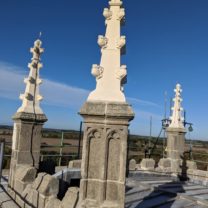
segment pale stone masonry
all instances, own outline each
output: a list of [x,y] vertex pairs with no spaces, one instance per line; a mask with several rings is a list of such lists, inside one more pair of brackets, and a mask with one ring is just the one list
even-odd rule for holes
[[125,14],[125,10],[121,7],[123,2],[119,0],[112,0],[109,2],[110,8],[105,8],[103,14],[106,20],[106,32],[105,36],[98,36],[98,44],[101,48],[101,58],[100,65],[94,64],[91,72],[96,79],[97,84],[95,91],[91,92],[87,100],[91,102],[98,101],[126,102],[125,96],[123,92],[123,85],[126,81],[127,69],[126,65],[121,65],[121,55],[124,51],[126,40],[125,36],[121,36],[120,33],[121,28],[120,27],[122,21],[124,21]]
[[113,207],[118,208],[124,208],[125,190],[126,160],[127,156],[127,138],[129,121],[133,118],[133,113],[131,108],[128,104],[108,103],[103,102],[99,103],[87,102],[82,108],[80,113],[84,118],[85,125],[84,134],[83,150],[82,167],[81,172],[82,176],[80,190],[81,207],[91,208],[92,207],[100,208],[102,207],[109,208]]
[[[15,180],[18,179],[17,175],[21,169],[30,169],[30,172],[34,173],[35,169],[38,168],[40,153],[41,138],[42,136],[41,132],[43,124],[48,120],[39,105],[39,101],[41,100],[42,96],[39,95],[39,86],[41,82],[39,75],[39,71],[42,66],[40,62],[40,56],[44,49],[40,47],[42,43],[39,39],[34,42],[34,47],[30,50],[33,55],[32,61],[28,66],[30,70],[28,78],[25,79],[26,86],[25,93],[19,97],[22,99],[22,106],[18,109],[16,114],[13,116],[14,124],[12,143],[12,155],[10,167],[9,182],[9,186],[10,190],[21,191]],[[32,178],[34,179],[34,175]]]
[[125,11],[120,0],[111,0],[109,3],[110,7],[105,9],[104,10],[103,14],[106,19],[106,35],[98,37],[98,43],[101,48],[101,60],[100,65],[93,65],[92,69],[92,73],[95,77],[97,83],[96,88],[89,96],[86,102],[81,109],[80,112],[84,119],[84,130],[83,151],[81,173],[81,181],[78,208],[124,208],[125,194],[126,158],[127,160],[127,141],[129,121],[133,119],[134,114],[130,105],[126,103],[125,96],[123,92],[123,84],[125,83],[127,73],[125,65],[121,65],[121,55],[124,51],[126,41],[125,37],[120,35],[120,27],[125,15]]

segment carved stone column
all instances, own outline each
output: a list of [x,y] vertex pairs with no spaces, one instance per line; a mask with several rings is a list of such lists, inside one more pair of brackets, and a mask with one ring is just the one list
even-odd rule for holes
[[132,109],[129,105],[124,103],[86,102],[80,112],[84,119],[84,125],[85,123],[84,131],[83,152],[81,173],[82,175],[80,190],[80,202],[79,207],[88,208],[124,208],[125,192],[126,159],[127,157],[127,144],[128,128],[129,122],[134,116]]

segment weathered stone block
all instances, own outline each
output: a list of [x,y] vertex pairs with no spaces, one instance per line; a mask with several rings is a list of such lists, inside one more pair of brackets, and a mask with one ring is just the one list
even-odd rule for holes
[[129,161],[129,171],[135,171],[136,169],[136,160],[132,159]]
[[47,203],[46,204],[45,208],[61,208],[61,201],[55,197],[53,196],[49,198]]
[[171,172],[171,160],[167,158],[161,158],[158,164],[158,168],[163,172]]
[[186,162],[187,169],[197,170],[195,169],[197,169],[197,165],[196,162],[188,160]]
[[141,170],[141,165],[140,164],[136,164],[136,170]]
[[59,186],[59,181],[54,177],[45,173],[39,173],[37,178],[35,180],[33,184],[32,183],[32,188],[36,190],[41,194],[48,197],[51,196],[56,196],[58,194]]
[[150,170],[150,171],[155,169],[155,161],[153,159],[149,158],[148,159],[146,158],[142,160],[140,164],[141,165],[141,169],[144,170]]
[[69,162],[68,168],[78,168],[79,169],[80,168],[81,170],[81,160],[73,160]]
[[79,198],[79,188],[75,187],[70,187],[72,188],[69,188],[64,197],[61,204],[60,208],[76,208]]
[[[35,168],[34,167],[22,166],[19,165],[16,170],[16,172],[14,180],[14,190],[20,194],[21,196],[24,191],[27,185],[32,183],[35,179],[36,173],[37,172]],[[16,195],[16,197],[18,201],[17,203],[21,206],[22,206],[21,198]]]

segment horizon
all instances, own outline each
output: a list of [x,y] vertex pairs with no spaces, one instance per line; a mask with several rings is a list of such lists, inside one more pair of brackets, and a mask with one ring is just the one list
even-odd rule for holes
[[[89,94],[95,87],[96,83],[90,72],[92,64],[100,63],[100,52],[96,37],[105,33],[104,17],[102,15],[103,9],[108,6],[108,1],[69,2],[65,0],[58,3],[47,0],[43,2],[39,0],[33,1],[22,0],[21,2],[13,2],[9,0],[1,4],[0,13],[1,21],[0,26],[5,29],[1,31],[0,48],[0,124],[13,125],[12,116],[20,106],[19,94],[24,92],[25,86],[23,82],[24,77],[28,75],[27,63],[30,63],[31,55],[29,49],[37,38],[40,31],[42,32],[41,40],[45,49],[42,58],[43,67],[40,71],[40,77],[44,79],[40,91],[44,98],[41,107],[48,118],[44,128],[70,129],[79,130],[79,124],[82,119],[77,113]],[[178,81],[182,86],[182,105],[187,113],[187,121],[193,123],[194,132],[190,134],[190,139],[208,140],[207,130],[208,118],[208,107],[208,83],[206,79],[208,71],[208,0],[172,0],[168,1],[164,0],[153,1],[139,0],[124,1],[124,7],[126,11],[126,23],[121,34],[127,36],[127,52],[122,58],[122,63],[127,65],[128,81],[124,87],[127,100],[133,107],[136,116],[130,125],[130,134],[149,136],[150,128],[150,117],[153,117],[153,136],[157,136],[161,128],[161,121],[164,116],[164,95],[167,91],[167,109],[169,109],[169,101],[174,95],[173,91]],[[38,11],[38,15],[31,14],[31,8]]]

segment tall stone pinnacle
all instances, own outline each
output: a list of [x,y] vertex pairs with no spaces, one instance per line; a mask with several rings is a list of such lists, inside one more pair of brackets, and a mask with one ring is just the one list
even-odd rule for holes
[[39,93],[39,86],[42,82],[42,81],[39,77],[39,71],[41,67],[42,69],[42,63],[39,61],[41,60],[40,57],[44,50],[45,49],[41,48],[42,43],[39,39],[35,41],[34,44],[33,48],[30,49],[30,51],[33,55],[31,63],[28,64],[28,66],[30,70],[28,78],[25,78],[24,81],[26,85],[25,93],[20,95],[20,99],[22,100],[22,105],[18,110],[17,112],[21,112],[39,114],[43,114],[43,112],[39,105],[39,103],[42,99],[43,98]]
[[88,98],[88,102],[89,101],[126,102],[126,100],[123,91],[123,84],[125,83],[127,74],[126,65],[121,65],[121,55],[124,51],[125,43],[126,45],[126,40],[125,36],[120,36],[121,25],[121,21],[124,21],[125,11],[123,7],[121,9],[122,1],[118,0],[112,0],[109,2],[110,8],[105,8],[103,14],[106,20],[105,19],[106,28],[106,32],[105,36],[99,35],[97,42],[101,49],[101,58],[100,65],[94,64],[91,72],[93,76],[95,76],[97,84],[96,85],[96,89],[92,92],[90,94]]
[[91,93],[79,112],[84,119],[84,131],[82,157],[81,179],[80,184],[80,190],[78,208],[125,208],[125,194],[127,155],[127,149],[128,129],[130,121],[134,118],[134,113],[131,106],[126,101],[122,88],[127,74],[125,65],[121,65],[120,61],[126,41],[124,36],[120,36],[120,26],[126,13],[121,6],[123,1],[117,0],[111,0],[109,3],[110,7],[105,9],[104,10],[103,14],[106,19],[106,25],[107,27],[105,36],[98,36],[98,43],[101,48],[101,60],[100,65],[93,65],[92,70],[92,74],[95,76],[97,83],[96,89]]
[[183,99],[181,98],[182,88],[181,90],[181,85],[179,84],[177,84],[175,90],[174,89],[175,93],[175,98],[173,100],[174,102],[174,106],[172,108],[172,116],[170,118],[171,122],[169,127],[176,128],[184,128],[184,119],[182,115],[183,108],[181,107],[181,103]]

